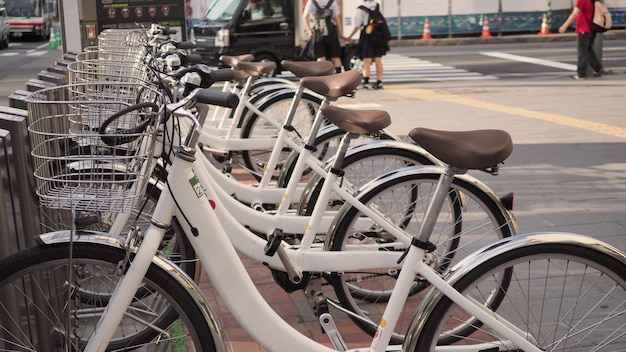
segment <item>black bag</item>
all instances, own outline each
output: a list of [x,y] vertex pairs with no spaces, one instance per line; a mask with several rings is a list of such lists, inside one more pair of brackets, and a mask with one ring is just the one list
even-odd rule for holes
[[299,55],[301,59],[308,61],[312,61],[317,59],[316,55],[315,54],[315,36],[308,41],[302,49]]
[[365,33],[365,37],[372,36],[380,37],[385,41],[389,41],[391,37],[389,28],[386,21],[379,8],[379,4],[377,3],[374,11],[369,8],[362,5],[357,8],[361,9],[369,14],[368,23],[363,30]]
[[331,35],[336,35],[335,27],[333,21],[332,11],[330,8],[334,1],[335,0],[330,0],[323,8],[318,4],[316,0],[311,0],[316,8],[314,29],[316,33],[316,38],[321,39],[321,37],[325,37]]

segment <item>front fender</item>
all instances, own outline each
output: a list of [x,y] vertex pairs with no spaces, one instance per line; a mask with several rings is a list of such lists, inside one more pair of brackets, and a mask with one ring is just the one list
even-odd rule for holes
[[[178,283],[188,291],[198,307],[200,307],[206,320],[211,328],[211,332],[218,352],[226,352],[225,339],[224,333],[219,325],[214,312],[198,286],[182,269],[167,259],[159,255],[155,255],[152,260],[152,264],[157,266],[165,272],[169,273]],[[113,247],[123,250],[123,246],[125,242],[125,237],[110,234],[102,232],[81,230],[72,231],[67,230],[42,234],[35,237],[36,243],[40,246],[71,242],[81,242]],[[131,249],[134,253],[137,249]]]
[[[544,245],[569,248],[576,247],[586,248],[610,257],[626,268],[626,255],[619,250],[607,244],[592,237],[571,233],[543,232],[545,233],[529,233],[505,238],[481,249],[466,257],[447,272],[444,278],[450,285],[454,285],[466,275],[479,265],[493,259],[506,252],[523,249],[531,251],[535,248]],[[407,331],[402,351],[409,352],[415,352],[415,345],[427,319],[437,304],[444,296],[441,291],[432,288],[422,301]]]
[[[412,174],[430,174],[438,178],[445,170],[444,166],[436,165],[419,165],[415,166],[410,166],[389,172],[363,185],[357,192],[359,200],[368,192],[395,178],[403,178],[408,177]],[[512,213],[506,209],[499,197],[484,183],[472,176],[467,174],[455,175],[455,183],[464,186],[469,189],[473,189],[487,196],[493,203],[497,205],[501,214],[505,217],[505,221],[511,225],[511,236],[519,234],[517,223]],[[338,226],[351,208],[351,204],[345,204],[339,210],[330,227],[325,243],[326,250],[330,250]]]

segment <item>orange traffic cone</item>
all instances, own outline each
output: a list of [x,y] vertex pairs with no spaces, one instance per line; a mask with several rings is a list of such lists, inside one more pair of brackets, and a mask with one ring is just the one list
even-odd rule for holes
[[538,35],[549,35],[550,33],[550,31],[546,14],[543,14],[542,23],[540,32],[538,32]]
[[483,27],[482,31],[481,38],[491,38],[492,36],[490,32],[489,23],[488,17],[485,16],[483,19]]
[[423,33],[422,40],[428,40],[432,39],[430,28],[429,20],[427,19],[425,19]]

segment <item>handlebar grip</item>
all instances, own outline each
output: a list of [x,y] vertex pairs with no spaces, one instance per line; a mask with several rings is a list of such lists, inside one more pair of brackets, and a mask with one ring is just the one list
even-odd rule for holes
[[185,65],[195,65],[201,63],[202,59],[202,58],[200,54],[189,54],[185,56],[183,60]]
[[164,27],[163,29],[162,27],[161,33],[164,35],[173,35],[177,33],[177,30],[175,29],[171,29],[168,27]]
[[239,102],[239,98],[237,94],[227,92],[223,92],[209,89],[202,89],[197,92],[196,97],[197,101],[202,103],[230,108],[235,108]]
[[190,41],[182,41],[184,42],[180,42],[176,43],[176,47],[179,49],[194,49],[196,46],[194,42]]
[[235,75],[235,71],[229,68],[225,68],[221,69],[211,70],[211,78],[212,78],[214,82],[221,82],[230,81],[234,79]]

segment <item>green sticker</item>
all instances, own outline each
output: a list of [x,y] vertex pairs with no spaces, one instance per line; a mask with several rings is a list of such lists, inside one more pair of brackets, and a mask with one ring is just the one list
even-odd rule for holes
[[205,194],[203,188],[198,179],[195,175],[194,178],[193,176],[189,181],[189,182],[193,188],[195,193],[196,193],[197,198],[200,198],[204,196]]

